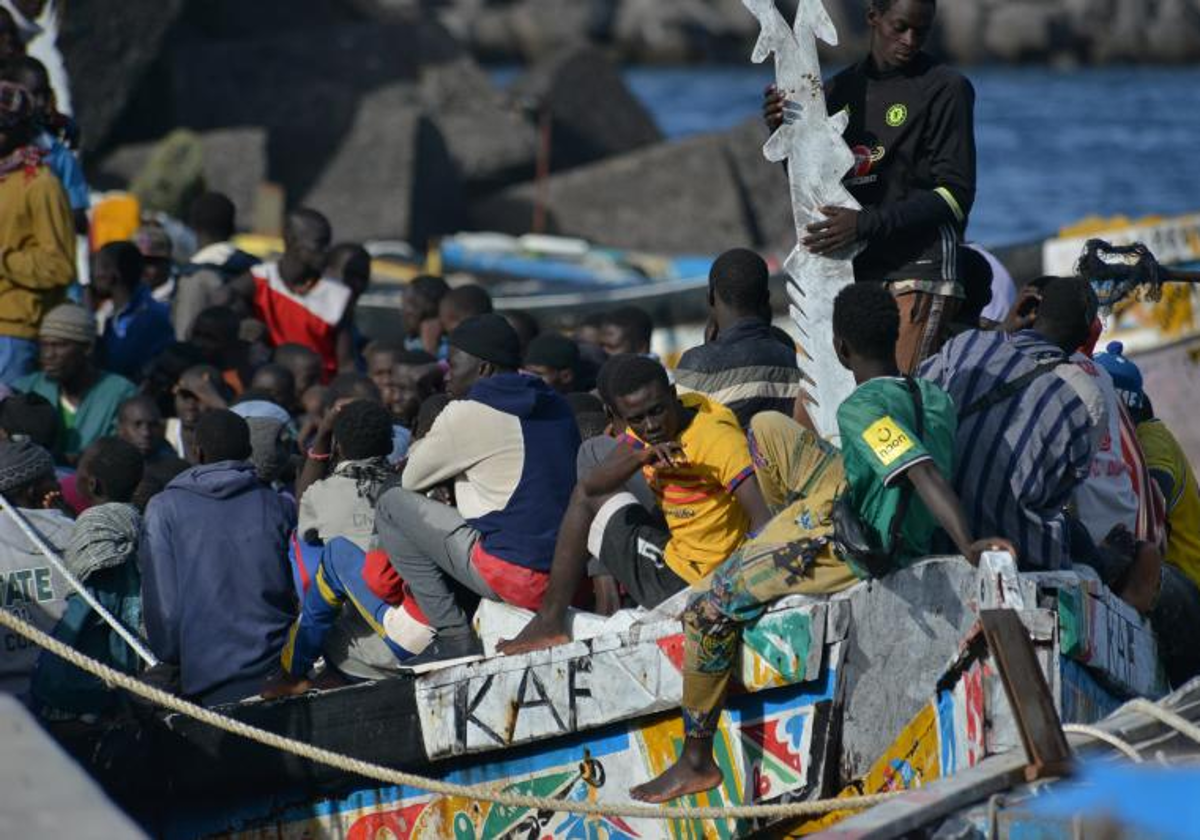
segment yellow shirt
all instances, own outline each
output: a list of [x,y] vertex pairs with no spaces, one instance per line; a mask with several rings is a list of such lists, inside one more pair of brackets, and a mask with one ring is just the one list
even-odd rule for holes
[[66,290],[75,275],[75,235],[73,218],[67,197],[57,178],[42,165],[31,172],[18,169],[0,177],[0,336],[35,340],[43,315],[64,299]]
[[[665,553],[665,563],[690,585],[707,576],[743,542],[749,529],[749,518],[733,494],[742,481],[753,476],[754,471],[746,436],[733,412],[695,392],[679,397],[685,407],[697,412],[679,439],[688,463],[666,468],[644,467],[647,482],[657,497],[671,534]],[[629,433],[630,442],[639,447],[645,444]]]
[[1175,438],[1161,421],[1155,419],[1137,424],[1137,436],[1144,453],[1147,467],[1152,472],[1160,472],[1171,476],[1171,491],[1166,499],[1168,514],[1169,535],[1166,560],[1176,566],[1196,584],[1200,587],[1200,490],[1190,464]]

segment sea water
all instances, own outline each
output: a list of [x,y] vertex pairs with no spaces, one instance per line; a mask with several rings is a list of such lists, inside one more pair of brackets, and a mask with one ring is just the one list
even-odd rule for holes
[[[969,67],[962,70],[975,85],[978,164],[978,190],[968,234],[971,239],[993,245],[1037,240],[1087,216],[1175,214],[1200,210],[1200,67],[1054,70],[1040,67]],[[773,79],[770,67],[747,65],[669,68],[632,66],[625,71],[627,83],[652,113],[666,136],[674,138],[727,128],[760,114],[762,90]],[[516,74],[511,69],[494,74],[501,84]]]

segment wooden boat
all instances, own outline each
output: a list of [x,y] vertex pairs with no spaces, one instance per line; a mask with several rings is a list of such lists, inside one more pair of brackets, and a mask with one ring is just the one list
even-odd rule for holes
[[[741,685],[722,718],[715,752],[726,779],[720,789],[685,800],[696,805],[779,802],[824,797],[855,781],[869,788],[910,786],[958,772],[1014,745],[1014,723],[986,660],[958,665],[980,608],[1021,595],[1019,614],[1032,637],[1062,719],[1091,722],[1128,696],[1160,696],[1165,690],[1153,635],[1138,616],[1095,581],[1074,573],[1027,575],[1000,584],[956,558],[933,559],[830,598],[790,598],[778,603],[746,633],[739,668]],[[232,716],[342,753],[450,781],[497,784],[501,788],[568,800],[626,803],[628,787],[659,773],[675,759],[682,739],[680,719],[682,635],[678,620],[656,613],[624,628],[518,658],[493,656],[424,673],[280,701],[243,703],[226,709]],[[119,802],[160,836],[256,838],[739,837],[766,827],[743,820],[700,822],[589,817],[499,807],[360,780],[218,732],[182,716],[143,720],[131,731],[114,731],[79,754]]]

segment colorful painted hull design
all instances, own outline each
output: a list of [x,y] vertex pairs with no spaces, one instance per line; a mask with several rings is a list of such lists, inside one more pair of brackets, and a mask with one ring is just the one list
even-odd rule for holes
[[[457,840],[492,838],[613,838],[733,838],[750,830],[749,822],[733,820],[724,823],[670,822],[577,816],[495,806],[398,787],[358,790],[351,795],[290,809],[245,831],[229,831],[226,836],[242,839],[334,837],[359,838],[453,838]],[[783,796],[807,797],[823,783],[826,741],[838,673],[830,666],[818,680],[773,691],[767,695],[743,694],[732,701],[716,737],[716,757],[726,779],[721,788],[686,801],[696,806],[717,806],[745,802],[776,801]],[[500,789],[572,801],[627,802],[627,788],[659,773],[675,760],[683,740],[682,724],[675,713],[570,738],[546,748],[497,753],[470,767],[434,777],[461,784],[503,783]],[[178,832],[178,836],[203,835],[205,826],[193,825]]]
[[[678,712],[682,643],[678,623],[669,620],[523,657],[484,660],[419,677],[415,689],[424,743],[431,761],[423,773],[461,784],[482,784],[569,801],[627,803],[629,788],[660,773],[676,759],[684,738]],[[884,582],[827,600],[787,599],[746,632],[740,670],[746,689],[731,697],[716,738],[716,758],[724,774],[723,786],[682,804],[713,806],[816,798],[846,783],[838,778],[840,740],[830,736],[854,689],[869,669],[889,667],[872,654],[872,639],[854,637],[853,617],[864,610],[873,615],[895,583]],[[280,800],[178,821],[165,832],[171,837],[294,838],[452,838],[458,840],[493,838],[607,840],[611,838],[735,838],[761,827],[746,821],[661,821],[575,816],[558,812],[506,808],[404,788],[367,786],[343,795],[280,807]],[[1096,584],[1071,573],[1021,576],[1009,590],[1031,607],[1019,609],[1064,720],[1092,722],[1135,689],[1152,697],[1161,688],[1153,637],[1140,619]],[[928,679],[929,697],[860,778],[842,788],[845,795],[912,788],[973,766],[987,756],[1018,747],[1019,740],[1001,683],[985,650],[968,636]],[[971,622],[979,607],[994,607],[992,591],[982,583],[957,606]],[[845,815],[791,828],[796,834],[810,832]],[[954,561],[933,561],[969,583]],[[947,609],[956,605],[910,604],[912,608]]]

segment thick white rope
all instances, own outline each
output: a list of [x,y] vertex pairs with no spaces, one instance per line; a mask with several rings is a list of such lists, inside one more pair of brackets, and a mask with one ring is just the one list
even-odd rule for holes
[[0,493],[0,509],[11,518],[14,523],[34,546],[51,564],[80,596],[134,651],[149,666],[157,665],[158,661],[142,641],[105,608],[82,583],[73,576],[55,550],[47,544],[42,536],[16,507],[12,505],[4,495]]
[[[1139,713],[1157,720],[1176,732],[1200,745],[1200,727],[1178,714],[1143,698],[1136,698],[1121,706],[1113,715],[1125,713]],[[1114,734],[1093,726],[1078,724],[1068,724],[1063,726],[1063,731],[1087,736],[1108,744],[1116,749],[1136,763],[1143,763],[1144,759],[1138,750],[1126,740]]]
[[1117,750],[1136,763],[1143,763],[1144,759],[1138,751],[1127,741],[1111,733],[1093,726],[1081,724],[1065,724],[1061,727],[1064,733],[1082,735],[1105,743]]
[[1119,708],[1115,714],[1120,714],[1124,712],[1133,712],[1142,714],[1157,720],[1195,743],[1200,744],[1200,727],[1178,714],[1143,698],[1135,698]]
[[0,624],[112,686],[116,686],[151,702],[227,732],[336,769],[392,785],[413,787],[439,795],[491,802],[501,806],[590,815],[653,819],[710,820],[804,817],[844,810],[858,810],[874,806],[902,794],[898,792],[770,805],[715,807],[675,807],[574,801],[501,792],[481,786],[463,786],[428,778],[346,756],[246,724],[194,704],[87,657],[6,610],[0,608]]

